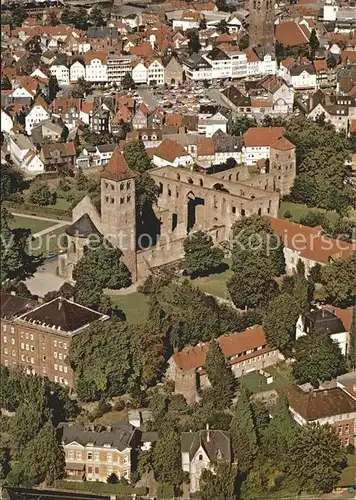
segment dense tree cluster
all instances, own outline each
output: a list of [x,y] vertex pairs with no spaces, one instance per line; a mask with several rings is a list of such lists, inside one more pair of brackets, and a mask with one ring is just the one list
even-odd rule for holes
[[212,238],[210,235],[202,231],[198,231],[193,233],[186,238],[184,242],[184,252],[185,254],[183,267],[187,273],[193,277],[207,275],[221,268],[223,262],[224,254],[220,248],[214,246]]
[[10,371],[1,365],[1,373],[2,389],[0,397],[1,407],[16,413],[10,418],[8,430],[9,440],[0,457],[2,461],[2,472],[6,479],[6,484],[18,486],[30,486],[44,482],[50,484],[64,476],[64,454],[57,437],[55,427],[60,421],[75,416],[77,412],[77,408],[74,402],[70,399],[66,390],[59,386],[37,376],[30,377],[19,370]]
[[237,221],[233,227],[232,271],[233,275],[227,284],[230,295],[236,306],[240,308],[254,308],[265,305],[272,297],[278,293],[278,286],[274,278],[285,272],[285,264],[283,250],[283,244],[273,232],[269,222],[263,218],[256,215]]
[[324,285],[324,289],[327,301],[332,303],[338,306],[345,307],[354,305],[356,294],[356,256],[355,254],[349,259],[343,260],[343,259],[332,261],[321,269],[321,281]]

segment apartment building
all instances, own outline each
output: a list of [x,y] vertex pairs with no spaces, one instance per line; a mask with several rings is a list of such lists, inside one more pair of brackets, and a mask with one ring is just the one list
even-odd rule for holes
[[91,425],[87,426],[80,426],[73,423],[60,423],[58,429],[65,454],[65,468],[68,481],[69,480],[101,481],[106,482],[108,477],[113,473],[120,479],[130,480],[131,468],[133,459],[132,455],[134,450],[140,442],[140,432],[131,424],[122,422],[107,427]]
[[147,71],[147,84],[150,85],[164,85],[164,71],[165,69],[163,65],[160,61],[156,59],[148,66]]
[[108,81],[107,68],[107,56],[105,52],[93,52],[92,51],[84,53],[84,59],[86,67],[86,80],[99,83]]
[[344,446],[355,443],[356,398],[354,391],[352,392],[341,384],[338,383],[336,387],[305,392],[296,385],[284,390],[288,399],[290,411],[295,421],[300,425],[305,425],[308,423],[316,422],[322,425],[328,424],[334,427],[339,438]]
[[108,82],[116,83],[120,85],[123,79],[128,72],[132,76],[132,64],[133,56],[127,55],[128,56],[119,55],[121,56],[112,54],[108,56],[107,63],[107,76]]
[[104,321],[109,317],[66,299],[58,298],[41,305],[34,301],[1,292],[1,364],[10,368],[21,365],[27,374],[44,376],[55,382],[71,388],[74,388],[74,375],[67,361],[68,351],[72,337],[80,334],[95,321]]

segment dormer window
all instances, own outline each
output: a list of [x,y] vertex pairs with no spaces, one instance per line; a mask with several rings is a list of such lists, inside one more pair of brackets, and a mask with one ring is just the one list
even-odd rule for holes
[[201,453],[198,457],[198,460],[201,461],[203,460],[203,456]]

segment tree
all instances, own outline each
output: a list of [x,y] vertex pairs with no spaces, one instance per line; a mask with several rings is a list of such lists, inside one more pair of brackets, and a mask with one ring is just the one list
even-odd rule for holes
[[234,455],[238,461],[240,472],[248,472],[251,468],[258,452],[257,436],[254,423],[253,412],[248,392],[243,387],[239,393],[238,400],[233,410],[233,415],[230,430]]
[[95,6],[91,9],[89,17],[89,22],[94,26],[98,27],[105,26],[106,24],[101,9],[97,6]]
[[1,90],[11,90],[12,88],[11,82],[10,81],[7,75],[2,75],[1,78]]
[[134,89],[135,87],[135,83],[130,73],[128,72],[127,72],[122,80],[121,85],[122,88],[126,90]]
[[354,307],[352,311],[352,319],[349,331],[349,338],[348,359],[348,364],[351,369],[354,369],[356,366],[356,307]]
[[91,285],[96,284],[96,290],[99,286],[100,289],[109,288],[119,289],[131,285],[131,278],[129,270],[121,260],[122,254],[121,250],[103,238],[102,237],[99,243],[90,242],[88,247],[86,247],[83,255],[74,269],[73,276],[76,281],[76,289],[81,288],[86,288],[86,283]]
[[320,43],[318,37],[317,37],[315,29],[312,29],[311,34],[309,40],[310,51],[311,59],[313,60],[315,56],[315,52],[317,51],[320,46]]
[[135,140],[131,141],[127,141],[124,146],[124,156],[127,163],[130,169],[134,171],[139,173],[143,173],[152,168],[151,161],[148,156],[143,142],[140,140]]
[[24,473],[27,478],[28,483],[34,484],[38,484],[44,481],[47,484],[51,484],[56,480],[64,477],[65,463],[64,451],[57,439],[55,430],[51,421],[47,421],[36,437],[28,445],[24,453],[23,461]]
[[236,136],[240,136],[244,134],[249,128],[252,128],[257,127],[257,123],[255,119],[256,118],[250,118],[247,116],[238,116],[234,121],[232,125],[231,134]]
[[117,484],[119,482],[119,478],[118,477],[115,473],[111,473],[108,477],[107,479],[107,483],[110,484]]
[[205,469],[203,470],[200,481],[200,496],[201,500],[229,500],[234,498],[236,475],[237,477],[237,469],[235,465],[232,465],[222,460],[218,460],[213,466],[213,470]]
[[158,481],[162,483],[168,483],[175,486],[179,485],[182,481],[183,477],[183,472],[181,468],[181,457],[180,434],[176,428],[167,425],[161,432],[153,452],[153,466],[155,478]]
[[54,205],[56,202],[56,192],[52,193],[49,188],[47,184],[43,182],[35,182],[31,185],[28,197],[29,202],[37,205],[42,206]]
[[10,456],[10,452],[9,448],[5,446],[1,446],[0,449],[0,480],[1,480],[5,479],[10,471],[11,467],[10,466],[10,461],[11,457]]
[[350,258],[345,260],[341,259],[332,261],[323,267],[321,271],[321,281],[324,287],[328,302],[330,302],[338,306],[345,307],[354,305],[356,293],[356,256],[355,254]]
[[219,33],[228,33],[228,25],[226,20],[224,19],[222,19],[218,24],[216,28]]
[[251,308],[262,306],[267,303],[278,293],[278,286],[273,277],[273,269],[271,264],[267,261],[259,260],[258,253],[254,255],[253,252],[246,251],[240,253],[240,264],[235,266],[233,275],[227,282],[227,287],[232,300],[237,307],[242,309],[246,307]]
[[277,40],[275,44],[275,51],[276,57],[278,60],[283,59],[285,55],[285,51],[284,46],[281,42]]
[[298,306],[297,306],[293,297],[286,293],[284,293],[272,299],[268,304],[264,317],[264,324],[267,340],[270,345],[278,349],[283,353],[289,353],[295,340],[295,334],[296,324],[299,314]]
[[218,11],[229,12],[229,8],[226,2],[226,0],[217,0],[216,2],[216,6],[218,9]]
[[345,361],[338,344],[333,341],[329,332],[321,330],[317,330],[297,339],[295,346],[295,362],[293,365],[293,373],[298,382],[302,384],[307,382],[311,383],[314,387],[318,387],[321,382],[335,378],[345,372]]
[[220,268],[223,262],[224,254],[222,250],[214,246],[212,238],[210,235],[202,231],[198,231],[193,233],[186,238],[183,243],[185,255],[184,268],[188,274],[193,277],[206,275]]
[[88,81],[87,81],[82,77],[78,78],[78,79],[73,92],[73,97],[80,98],[84,98],[92,93],[92,83]]
[[291,477],[294,478],[299,486],[299,491],[306,491],[310,493],[330,493],[336,486],[340,478],[341,470],[346,466],[346,453],[333,427],[328,424],[324,425],[317,423],[312,423],[298,427],[290,447],[288,463],[288,470]]
[[332,229],[330,221],[327,216],[323,213],[321,212],[309,211],[305,216],[300,219],[300,224],[305,225],[311,227],[316,227],[321,226],[324,230],[325,231],[330,234],[332,231]]
[[21,281],[33,275],[42,261],[41,257],[31,255],[28,250],[28,242],[30,235],[30,230],[22,229],[10,229],[9,225],[13,217],[2,204],[1,206],[0,245],[0,282],[2,289],[10,281]]
[[10,163],[7,162],[1,165],[0,188],[0,201],[10,200],[12,195],[21,191],[23,187],[24,178],[22,172]]
[[239,48],[241,51],[246,50],[249,46],[250,43],[249,38],[249,34],[247,33],[245,33],[239,40],[238,44]]
[[218,396],[218,402],[222,410],[223,409],[230,406],[232,399],[234,395],[236,382],[230,364],[226,359],[217,341],[213,340],[210,343],[205,363],[205,367],[207,375],[212,387]]
[[204,15],[203,14],[200,20],[199,26],[199,30],[206,30],[207,28],[207,24],[206,19]]
[[191,55],[195,53],[197,53],[198,54],[201,48],[201,46],[199,38],[199,31],[197,30],[190,30],[187,32],[188,36],[188,46],[189,54]]
[[62,297],[66,299],[72,299],[74,296],[75,290],[74,286],[67,282],[64,282],[59,289],[55,291],[47,292],[44,296],[44,302],[48,302],[59,297]]
[[28,16],[26,10],[22,7],[18,6],[13,9],[11,13],[11,20],[10,22],[12,27],[20,27],[22,26],[24,21]]
[[262,449],[264,456],[271,460],[274,466],[283,471],[288,464],[290,445],[292,441],[296,427],[292,415],[290,414],[288,401],[283,393],[279,393],[276,405],[272,410],[273,414],[273,418],[271,418],[269,424],[264,433]]

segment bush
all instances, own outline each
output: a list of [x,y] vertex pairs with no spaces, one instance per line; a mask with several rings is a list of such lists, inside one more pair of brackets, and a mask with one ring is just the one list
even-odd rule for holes
[[292,215],[290,211],[288,210],[287,209],[284,213],[284,218],[287,219],[293,218],[292,217]]
[[173,498],[175,494],[173,486],[169,484],[165,483],[159,483],[157,487],[157,499],[161,499],[163,500]]
[[55,488],[60,490],[64,490],[76,492],[85,492],[97,494],[102,495],[127,495],[136,494],[138,497],[147,495],[147,488],[143,487],[136,488],[131,485],[115,484],[111,484],[100,482],[77,482],[71,481],[61,480],[55,482]]
[[113,406],[113,410],[116,411],[121,411],[125,409],[125,403],[123,399],[121,398],[120,398],[116,400]]
[[111,410],[112,409],[110,404],[108,403],[103,399],[102,398],[99,402],[98,406],[98,410],[104,414],[110,412]]
[[7,209],[11,211],[11,209],[20,211],[22,213],[28,212],[28,213],[36,215],[45,215],[72,220],[72,215],[70,210],[66,210],[58,209],[54,207],[42,207],[34,204],[28,203],[22,203],[20,204],[15,202],[9,201],[2,202]]

